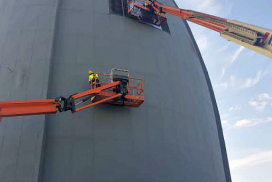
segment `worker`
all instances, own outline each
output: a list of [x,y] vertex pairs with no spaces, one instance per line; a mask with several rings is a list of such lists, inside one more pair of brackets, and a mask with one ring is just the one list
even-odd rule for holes
[[149,6],[148,3],[146,7],[149,8],[151,13],[154,14],[155,12],[153,8],[154,6],[154,1],[150,0],[151,4]]
[[94,86],[99,87],[100,86],[99,82],[99,78],[98,74],[94,73],[92,73],[94,72],[90,70],[89,73],[89,81],[92,85],[92,87],[96,87]]

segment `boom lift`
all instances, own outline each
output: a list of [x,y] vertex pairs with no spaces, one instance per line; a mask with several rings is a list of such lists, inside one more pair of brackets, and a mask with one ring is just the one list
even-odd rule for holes
[[162,4],[155,0],[142,0],[144,1],[127,0],[128,10],[128,15],[140,21],[157,26],[161,26],[167,19],[166,13],[179,17],[183,19],[197,24],[215,31],[220,33],[221,37],[245,47],[270,58],[272,58],[272,30],[262,28],[248,24],[236,21],[229,20],[222,18],[198,12],[194,11],[176,8],[167,6]]
[[[92,87],[91,89],[80,93],[74,94],[66,98],[61,96],[54,99],[38,100],[9,101],[0,101],[0,122],[3,117],[8,117],[29,115],[50,114],[54,114],[58,112],[56,111],[63,112],[71,110],[72,114],[96,105],[104,103],[120,106],[134,107],[138,107],[144,102],[144,98],[143,79],[130,77],[128,70],[118,69],[112,69],[110,74],[97,73],[99,76],[99,81],[95,79],[94,83],[91,83]],[[84,105],[80,107],[76,107],[81,104]],[[77,100],[82,99],[79,101]]]
[[[137,78],[131,78],[128,70],[116,69],[112,69],[110,74],[97,73],[104,82],[95,83],[91,83],[92,89],[86,91],[81,93],[74,94],[67,98],[61,96],[54,99],[39,100],[19,101],[0,101],[0,122],[2,117],[7,117],[28,115],[49,114],[54,114],[58,111],[61,112],[70,110],[72,114],[99,104],[106,103],[130,107],[139,107],[144,101],[143,79]],[[205,27],[220,33],[221,37],[241,45],[266,56],[272,58],[272,31],[237,21],[233,21],[218,17],[194,11],[176,8],[167,6],[160,3],[155,0],[145,0],[139,1],[131,0],[127,0],[128,10],[128,15],[142,22],[157,26],[162,26],[167,19],[167,13],[181,18]],[[77,107],[78,105],[86,103],[91,100],[91,103],[83,105],[82,107]],[[76,102],[79,99],[83,100]]]

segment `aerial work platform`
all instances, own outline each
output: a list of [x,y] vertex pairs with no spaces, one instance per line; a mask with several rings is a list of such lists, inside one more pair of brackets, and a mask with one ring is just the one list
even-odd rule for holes
[[91,86],[91,89],[83,92],[71,95],[67,98],[61,96],[54,99],[36,100],[10,101],[0,101],[0,122],[2,117],[8,117],[30,115],[49,114],[53,114],[57,113],[57,111],[61,112],[70,111],[73,113],[75,113],[96,105],[105,103],[117,106],[135,107],[139,107],[144,101],[144,93],[143,80],[140,78],[136,78],[130,77],[129,70],[117,69],[112,69],[109,74],[97,73],[100,78],[90,82]]
[[165,13],[160,13],[160,11],[155,11],[151,5],[147,4],[147,2],[143,1],[127,0],[128,10],[128,15],[133,18],[143,23],[161,27],[164,22],[165,22],[167,18]]
[[116,82],[120,82],[120,84],[115,87],[106,90],[101,92],[98,94],[96,94],[93,100],[94,103],[105,99],[109,97],[111,97],[121,92],[123,96],[115,98],[108,101],[109,104],[122,106],[133,107],[139,107],[144,101],[144,92],[143,79],[139,78],[130,77],[129,70],[116,69],[112,69],[110,73],[110,74],[97,73],[99,76],[99,83],[94,84],[94,89],[98,88],[100,88],[96,86],[102,86],[100,87],[106,86],[110,83],[109,82],[115,83]]
[[133,18],[138,20],[140,22],[154,26],[160,27],[167,19],[167,14],[182,18],[183,19],[220,33],[221,37],[245,47],[254,51],[270,58],[272,58],[272,30],[267,29],[241,22],[230,20],[215,16],[195,11],[182,9],[176,7],[172,7],[162,4],[155,0],[127,0],[128,15]]

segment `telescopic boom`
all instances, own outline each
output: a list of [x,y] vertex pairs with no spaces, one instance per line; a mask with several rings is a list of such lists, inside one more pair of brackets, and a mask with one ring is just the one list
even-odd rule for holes
[[96,80],[90,82],[92,88],[84,92],[78,93],[71,95],[67,98],[61,96],[54,99],[36,100],[7,101],[0,101],[0,123],[2,118],[7,117],[24,116],[31,115],[52,114],[56,114],[58,110],[60,112],[70,111],[73,113],[75,113],[96,105],[106,103],[113,105],[131,107],[139,107],[144,101],[144,95],[143,80],[140,78],[134,78],[129,76],[129,70],[117,69],[112,69],[110,74],[97,73],[95,74],[99,75],[99,80],[95,79]]
[[137,2],[133,0],[128,0],[128,15],[136,16],[131,13],[134,8],[138,9],[142,11],[142,15],[136,17],[139,19],[147,19],[145,15],[152,13],[153,15],[153,20],[149,22],[157,26],[161,26],[166,20],[166,13],[182,18],[183,19],[210,29],[220,33],[221,37],[245,47],[270,58],[272,58],[272,30],[262,28],[252,25],[236,21],[229,20],[222,18],[198,12],[189,10],[181,9],[164,5],[155,0],[145,0],[141,2]]

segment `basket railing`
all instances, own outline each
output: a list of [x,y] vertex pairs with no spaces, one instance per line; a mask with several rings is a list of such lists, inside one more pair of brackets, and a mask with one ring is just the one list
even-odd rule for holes
[[[144,97],[144,90],[143,79],[140,78],[128,77],[128,86],[127,84],[128,91],[128,95],[139,97]],[[99,73],[95,73],[98,75],[99,79],[97,81],[96,75],[94,82],[92,80],[90,81],[92,86],[92,88],[96,88],[113,82],[113,79],[111,74]],[[114,88],[107,90],[107,92],[114,92]]]

